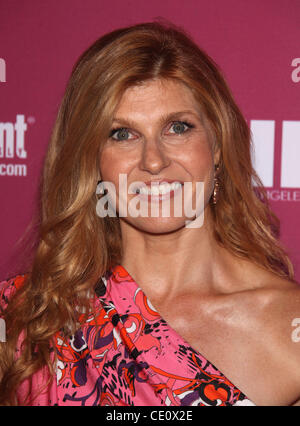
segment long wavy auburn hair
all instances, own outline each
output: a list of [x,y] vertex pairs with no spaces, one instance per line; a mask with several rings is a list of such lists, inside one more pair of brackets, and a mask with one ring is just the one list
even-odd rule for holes
[[[29,394],[21,401],[15,396],[18,388],[24,380],[31,380],[35,372],[43,368],[48,368],[51,376],[55,370],[55,357],[51,352],[53,335],[62,329],[66,336],[74,331],[85,318],[83,311],[88,315],[92,310],[91,293],[96,283],[104,272],[119,262],[122,255],[122,241],[118,218],[99,218],[96,213],[96,186],[101,174],[99,163],[101,148],[107,139],[111,128],[114,111],[124,91],[129,87],[153,79],[172,79],[184,83],[193,93],[204,115],[209,135],[220,150],[219,174],[220,188],[218,203],[210,206],[213,212],[215,238],[224,247],[234,254],[245,258],[282,277],[293,280],[293,268],[285,252],[278,241],[279,222],[269,209],[265,191],[251,164],[251,137],[249,129],[216,63],[181,30],[169,24],[152,22],[117,30],[102,37],[83,53],[73,68],[55,123],[44,168],[41,189],[41,213],[39,231],[39,241],[32,266],[26,277],[25,283],[10,300],[4,313],[7,329],[7,342],[0,345],[0,367],[2,374],[0,389],[0,404],[5,405],[29,404],[35,396]],[[23,337],[21,350],[17,357],[15,353],[21,333]]]

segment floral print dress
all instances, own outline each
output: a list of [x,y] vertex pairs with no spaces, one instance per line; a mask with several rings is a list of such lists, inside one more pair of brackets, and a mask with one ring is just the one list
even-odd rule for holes
[[[59,332],[55,337],[55,349],[57,356],[56,378],[36,398],[31,400],[31,405],[62,405],[143,406],[214,406],[255,405],[237,388],[211,363],[195,350],[167,324],[151,304],[142,290],[123,267],[119,265],[108,272],[100,279],[95,288],[95,314],[91,315],[74,335],[66,340]],[[1,283],[3,290],[3,302],[5,303],[13,287],[18,288],[25,279],[19,275],[16,279]],[[33,377],[33,389],[41,387],[49,377],[44,369]],[[24,395],[28,389],[28,383],[23,383],[19,392],[20,396]]]

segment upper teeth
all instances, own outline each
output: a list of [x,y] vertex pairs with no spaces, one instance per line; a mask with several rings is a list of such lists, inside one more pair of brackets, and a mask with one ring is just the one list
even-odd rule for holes
[[157,185],[158,184],[150,186],[152,187],[146,186],[144,186],[137,189],[137,193],[148,195],[156,195],[165,194],[178,189],[182,186],[182,184],[178,182],[174,182],[172,183],[164,183]]

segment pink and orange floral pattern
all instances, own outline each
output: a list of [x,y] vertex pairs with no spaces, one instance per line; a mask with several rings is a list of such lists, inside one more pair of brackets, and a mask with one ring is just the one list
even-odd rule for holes
[[[55,379],[48,389],[33,401],[33,405],[91,405],[114,406],[209,406],[252,405],[242,392],[238,389],[212,364],[193,348],[168,325],[151,304],[142,290],[122,266],[117,266],[98,281],[95,290],[95,314],[90,316],[74,335],[65,340],[59,332],[55,337],[55,348],[58,360]],[[21,285],[22,276],[8,282],[9,287]],[[42,373],[34,379],[35,386],[42,385]],[[4,304],[8,296],[4,290],[2,297]],[[7,288],[3,282],[2,287]]]

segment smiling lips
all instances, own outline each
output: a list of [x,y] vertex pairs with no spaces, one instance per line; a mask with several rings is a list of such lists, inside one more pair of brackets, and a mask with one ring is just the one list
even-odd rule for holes
[[164,181],[159,181],[145,182],[144,185],[135,188],[136,194],[142,199],[146,199],[157,200],[157,201],[165,199],[174,197],[175,193],[181,189],[183,185],[180,181],[172,181],[162,180]]

